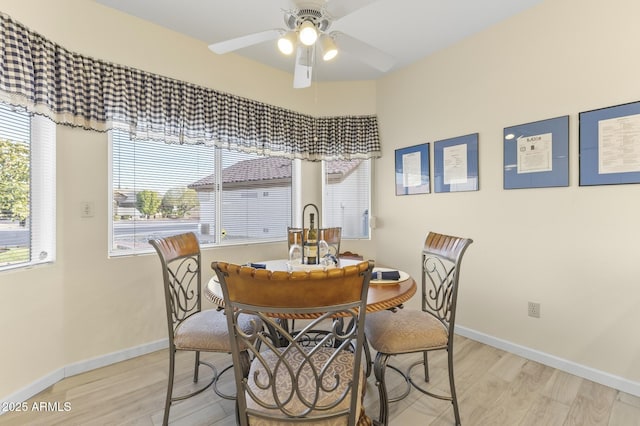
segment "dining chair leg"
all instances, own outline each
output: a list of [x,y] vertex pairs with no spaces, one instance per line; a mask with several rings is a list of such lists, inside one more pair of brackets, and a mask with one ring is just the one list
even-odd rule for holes
[[[251,358],[247,350],[240,353],[240,368],[242,372],[242,377],[246,379],[249,375],[251,364]],[[246,413],[240,413],[240,395],[236,395],[235,401],[236,419],[236,425],[246,424],[245,419],[240,416],[246,416]],[[243,391],[241,386],[236,386],[237,391]],[[234,373],[234,379],[235,377],[235,371]]]
[[363,346],[366,365],[366,368],[365,373],[367,378],[370,377],[372,370],[372,364],[371,353],[369,345],[365,335],[364,342],[364,348]]
[[249,372],[251,364],[251,357],[248,351],[244,351],[240,352],[240,356],[241,368],[243,373],[243,377],[248,377]]
[[193,382],[196,383],[198,382],[199,371],[200,359],[200,353],[201,352],[197,351],[195,353],[195,360],[194,373],[194,377]]
[[423,354],[423,358],[424,372],[425,382],[429,382],[430,378],[429,375],[428,356],[428,351],[424,351]]
[[378,352],[375,359],[373,368],[376,381],[376,386],[378,387],[379,397],[379,415],[378,424],[384,426],[388,426],[389,406],[388,397],[385,379],[385,375],[387,363],[390,355],[384,354]]
[[453,362],[453,351],[448,349],[448,369],[450,388],[451,400],[453,407],[456,425],[456,426],[460,426],[461,424],[460,416],[459,412],[458,403],[456,392],[454,379]]
[[163,426],[167,426],[168,424],[170,410],[172,398],[172,394],[174,381],[175,361],[175,351],[170,349],[170,356],[168,381],[164,412],[163,421]]

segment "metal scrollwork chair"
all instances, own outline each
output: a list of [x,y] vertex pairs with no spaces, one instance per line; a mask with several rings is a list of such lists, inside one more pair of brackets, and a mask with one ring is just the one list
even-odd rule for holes
[[[163,421],[164,426],[168,424],[171,403],[197,395],[211,386],[218,395],[227,399],[235,399],[235,395],[225,395],[217,389],[216,383],[220,374],[233,366],[228,366],[219,373],[212,364],[200,360],[200,352],[214,352],[231,353],[231,348],[225,311],[213,309],[202,310],[201,301],[201,256],[199,243],[194,233],[188,233],[164,238],[153,239],[149,241],[156,251],[161,261],[166,307],[169,341],[169,351],[170,355],[169,374]],[[213,376],[209,382],[190,393],[173,397],[173,391],[176,351],[195,351],[194,383],[198,382],[199,365],[206,365],[212,370]],[[241,326],[248,330],[255,324],[245,321]]]
[[[383,311],[368,315],[365,328],[367,340],[377,352],[374,363],[374,371],[380,397],[380,424],[387,425],[389,413],[388,404],[406,396],[412,386],[427,395],[452,402],[456,425],[460,425],[460,418],[454,381],[453,364],[453,347],[457,297],[462,257],[473,240],[429,232],[422,253],[422,310],[403,309],[395,312]],[[424,365],[424,381],[429,383],[428,351],[447,350],[450,395],[436,394],[427,390],[410,376],[412,369],[418,365]],[[404,374],[409,386],[406,392],[397,398],[389,399],[384,376],[390,356],[423,352],[422,360],[412,364]]]
[[[373,264],[369,262],[323,271],[271,271],[214,261],[212,266],[219,278],[228,312],[228,327],[232,336],[232,353],[236,378],[238,410],[238,423],[244,426],[254,424],[298,424],[310,422],[314,425],[370,425],[371,421],[365,414],[362,400],[366,386],[362,356],[367,293]],[[248,314],[258,316],[270,331],[249,334],[238,328],[239,319]],[[280,319],[299,318],[307,320],[303,328],[294,331],[282,326]],[[251,362],[239,357],[241,344],[248,346]],[[314,330],[323,325],[327,331],[323,337],[317,338]]]

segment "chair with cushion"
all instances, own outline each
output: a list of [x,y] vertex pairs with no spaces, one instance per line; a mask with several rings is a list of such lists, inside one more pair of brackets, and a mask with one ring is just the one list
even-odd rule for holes
[[[453,347],[457,297],[462,257],[473,240],[429,232],[422,253],[422,310],[403,309],[395,311],[381,311],[368,315],[365,328],[368,342],[377,353],[374,363],[374,371],[380,397],[380,424],[387,425],[389,413],[388,404],[406,396],[412,385],[416,389],[430,396],[452,402],[456,424],[460,426],[460,418],[454,382],[453,363]],[[411,371],[415,366],[424,365],[424,381],[429,383],[428,351],[445,350],[447,354],[450,395],[437,394],[426,389],[424,384],[417,383],[411,375]],[[410,353],[423,353],[422,359],[410,366],[404,375],[410,387],[401,397],[389,399],[386,388],[385,375],[388,361],[391,356]]]
[[[362,403],[366,382],[362,357],[367,293],[373,264],[369,262],[325,270],[283,272],[265,270],[221,262],[213,262],[212,266],[220,281],[227,311],[234,314],[227,316],[229,331],[232,336],[232,353],[236,378],[238,410],[238,423],[244,426],[253,424],[268,425],[300,424],[310,422],[314,425],[371,425],[371,420],[366,416]],[[247,333],[239,329],[238,322],[246,315],[257,315],[271,332]],[[293,332],[282,326],[282,319],[305,318],[304,327]],[[243,344],[247,346],[252,360],[249,364],[238,355]],[[319,335],[315,330],[322,327],[327,331]]]
[[[153,239],[149,241],[156,251],[161,261],[168,327],[170,359],[168,385],[165,403],[163,425],[168,424],[171,403],[197,395],[213,385],[215,392],[220,396],[227,399],[235,399],[235,396],[225,395],[216,388],[216,382],[219,376],[216,368],[211,364],[200,360],[200,352],[214,352],[231,353],[225,311],[216,309],[202,310],[201,301],[201,256],[199,243],[194,233],[188,233],[164,238]],[[199,365],[205,365],[212,369],[212,379],[205,385],[190,393],[173,397],[174,376],[177,351],[195,351],[194,383],[198,382]],[[242,325],[247,331],[254,325],[246,320]],[[220,374],[232,367],[228,365]]]

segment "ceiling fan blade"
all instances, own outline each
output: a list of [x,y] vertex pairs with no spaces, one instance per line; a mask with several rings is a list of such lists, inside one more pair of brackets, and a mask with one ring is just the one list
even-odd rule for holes
[[390,70],[396,64],[396,59],[390,55],[360,40],[340,32],[333,32],[332,34],[335,38],[336,45],[338,46],[339,51],[343,51],[357,59],[383,72]]
[[223,54],[240,49],[264,42],[276,39],[281,35],[283,31],[279,29],[272,29],[239,37],[215,43],[208,46],[210,50],[218,54]]
[[333,19],[337,19],[336,20],[372,3],[376,2],[378,0],[328,0],[325,5],[327,11]]
[[295,63],[293,87],[296,88],[305,88],[311,86],[313,57],[313,47],[306,48],[308,47],[299,46],[297,50]]

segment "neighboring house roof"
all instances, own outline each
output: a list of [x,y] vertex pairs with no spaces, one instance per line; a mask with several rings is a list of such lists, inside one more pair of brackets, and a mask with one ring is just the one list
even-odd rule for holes
[[[292,160],[286,158],[276,157],[266,157],[241,161],[222,170],[222,178],[223,184],[248,184],[254,182],[272,182],[291,178],[292,174],[291,168]],[[341,180],[353,171],[359,165],[361,160],[335,160],[327,163],[329,168],[328,173],[331,180]],[[210,175],[187,186],[198,190],[215,184],[215,174]]]
[[291,178],[292,174],[291,168],[292,160],[278,157],[267,157],[241,161],[222,170],[222,175],[223,179],[223,183],[235,183],[282,179],[287,178]]
[[119,188],[113,190],[114,195],[114,199],[115,198],[119,200],[123,200],[128,198],[135,197],[135,191],[131,189],[123,189]]
[[121,205],[128,204],[135,205],[136,201],[136,193],[133,189],[123,188],[113,189],[113,197],[120,207]]
[[328,179],[333,182],[340,181],[344,179],[356,169],[360,164],[362,160],[358,159],[354,159],[350,160],[336,160],[327,162],[327,169]]

